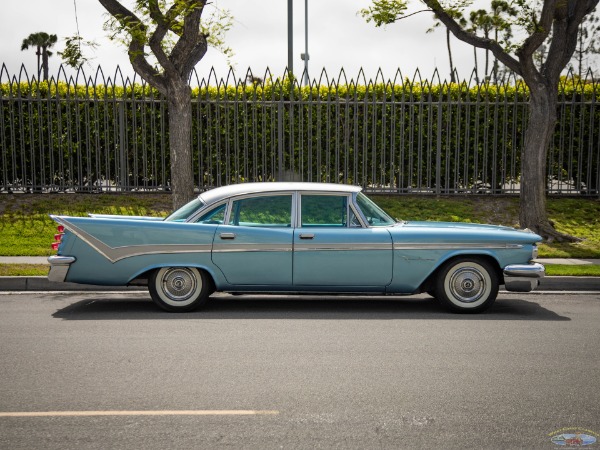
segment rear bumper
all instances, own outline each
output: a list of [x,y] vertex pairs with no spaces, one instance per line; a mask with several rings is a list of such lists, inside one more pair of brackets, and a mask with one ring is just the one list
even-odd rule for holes
[[54,255],[47,258],[50,265],[50,270],[48,276],[48,280],[54,282],[64,282],[66,278],[67,273],[71,264],[76,261],[76,257],[66,256],[62,256]]
[[545,268],[542,264],[536,263],[529,263],[531,264],[517,265],[510,265],[505,267],[503,272],[504,276],[505,287],[507,291],[516,292],[529,292],[535,289],[539,284],[539,280],[545,276]]

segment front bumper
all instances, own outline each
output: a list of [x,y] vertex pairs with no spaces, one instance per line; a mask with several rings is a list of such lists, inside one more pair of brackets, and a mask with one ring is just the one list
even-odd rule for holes
[[542,264],[536,263],[529,263],[531,264],[517,265],[510,265],[505,267],[503,272],[504,276],[505,287],[507,291],[516,292],[529,292],[535,289],[539,284],[539,280],[545,276],[545,268]]
[[54,255],[47,258],[50,265],[50,270],[48,276],[48,280],[54,282],[64,282],[70,265],[71,264],[76,261],[76,257],[66,256],[62,256]]

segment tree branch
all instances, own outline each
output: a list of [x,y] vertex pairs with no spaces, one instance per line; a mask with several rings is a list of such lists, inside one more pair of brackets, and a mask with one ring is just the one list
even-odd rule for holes
[[525,58],[530,59],[534,53],[544,42],[548,36],[551,30],[555,12],[557,0],[544,0],[544,2],[539,22],[532,25],[535,27],[531,34],[526,38],[522,46],[517,50],[517,54],[521,60]]
[[506,52],[497,42],[488,38],[482,38],[473,33],[467,31],[453,19],[441,5],[438,0],[423,0],[424,3],[435,13],[437,17],[454,35],[458,39],[475,47],[491,51],[495,57],[513,71],[520,75],[522,74],[522,67],[519,61]]
[[[148,3],[148,7],[151,19],[155,21],[157,25],[148,42],[149,45],[158,62],[165,71],[166,72],[177,73],[176,67],[172,63],[162,47],[162,42],[170,28],[168,21],[162,13],[157,0],[150,0]],[[170,8],[169,12],[174,9],[176,4],[175,4]]]
[[174,47],[170,57],[171,60],[178,69],[181,76],[187,79],[193,68],[206,52],[207,48],[206,36],[203,35],[200,29],[200,20],[207,0],[187,0],[186,2],[189,9],[194,11],[185,15],[183,29],[180,38]]
[[403,15],[402,17],[399,17],[395,20],[400,20],[405,19],[424,12],[430,12],[435,13],[435,11],[431,9],[424,9],[426,10],[422,10],[411,13],[407,15]]
[[166,84],[164,80],[148,62],[145,56],[145,37],[147,29],[143,23],[135,14],[125,7],[117,0],[98,0],[104,7],[129,33],[131,40],[128,49],[129,59],[136,72],[140,74],[148,83],[164,94],[166,93]]
[[[598,4],[598,0],[589,0],[585,1],[570,1],[557,7],[554,20],[553,37],[548,54],[547,59],[542,68],[552,80],[558,81],[562,68],[567,65],[576,49],[579,32],[579,26],[585,16],[593,11]],[[548,64],[551,61],[560,61],[560,65]]]

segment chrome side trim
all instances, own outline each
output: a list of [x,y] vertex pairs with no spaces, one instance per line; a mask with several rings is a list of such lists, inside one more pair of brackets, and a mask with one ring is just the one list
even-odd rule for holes
[[106,258],[112,263],[130,257],[151,254],[166,254],[189,253],[210,253],[212,244],[198,244],[194,245],[180,244],[139,245],[115,247],[111,247],[78,227],[59,217],[52,216],[52,218],[72,232]]
[[504,276],[505,287],[507,291],[516,292],[529,292],[535,289],[539,284],[539,280],[545,276],[545,268],[542,264],[536,263],[530,263],[532,264],[518,265],[510,265],[505,267],[503,272]]
[[71,264],[76,261],[76,258],[71,256],[64,256],[54,255],[47,258],[50,265],[50,270],[48,274],[48,280],[52,282],[64,282],[70,265]]
[[344,243],[337,244],[333,243],[303,243],[296,243],[294,247],[294,251],[356,251],[379,250],[392,250],[392,247],[390,243],[364,243],[366,244],[354,243],[350,244]]
[[519,249],[524,247],[524,245],[520,244],[490,243],[395,243],[393,247],[396,250],[413,250],[417,249],[430,250],[444,250],[467,249]]
[[114,262],[130,257],[137,256],[155,254],[171,254],[194,253],[211,253],[211,244],[198,244],[194,245],[180,244],[158,244],[156,245],[140,245],[117,247],[115,248],[109,247],[111,256],[111,261]]
[[293,247],[288,244],[258,244],[254,243],[246,244],[222,244],[215,242],[213,249],[214,253],[243,252],[289,252],[293,251]]

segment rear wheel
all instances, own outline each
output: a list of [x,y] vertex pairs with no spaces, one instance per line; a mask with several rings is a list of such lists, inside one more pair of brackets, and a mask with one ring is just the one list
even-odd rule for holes
[[149,280],[148,288],[153,301],[161,308],[167,311],[174,312],[186,312],[191,311],[205,304],[208,300],[212,290],[209,276],[204,271],[191,267],[168,267],[155,270]]
[[478,258],[461,258],[452,261],[443,266],[435,284],[435,293],[438,300],[452,311],[464,313],[474,313],[481,312],[489,308],[494,302],[497,296],[499,287],[498,277],[493,267],[488,261]]

